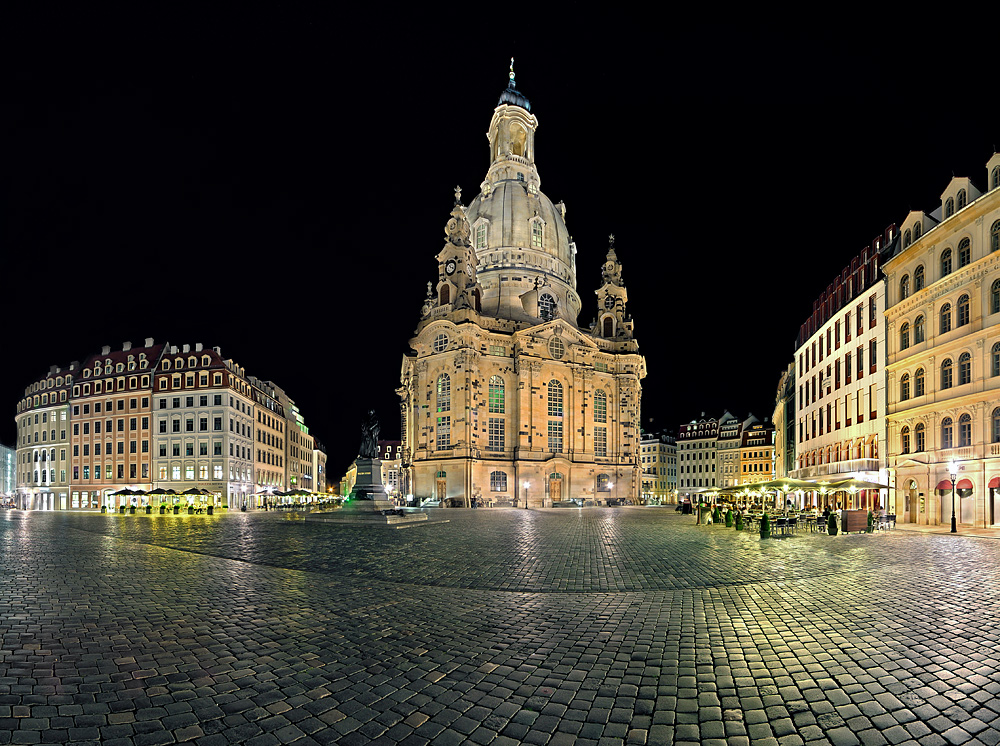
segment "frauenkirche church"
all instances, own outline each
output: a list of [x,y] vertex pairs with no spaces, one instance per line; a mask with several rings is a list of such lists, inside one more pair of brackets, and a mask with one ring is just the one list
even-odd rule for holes
[[446,231],[446,242],[437,256],[437,283],[429,283],[419,322],[402,365],[400,386],[404,489],[418,501],[440,500],[442,506],[489,506],[546,507],[569,501],[598,505],[638,501],[641,488],[639,456],[641,382],[646,370],[626,307],[627,294],[612,236],[596,293],[598,316],[588,329],[577,325],[582,306],[576,283],[576,247],[566,228],[564,203],[554,204],[541,190],[535,159],[535,134],[539,123],[527,98],[516,89],[512,65],[508,87],[502,93],[488,130],[491,162],[479,193],[466,208],[458,190]]

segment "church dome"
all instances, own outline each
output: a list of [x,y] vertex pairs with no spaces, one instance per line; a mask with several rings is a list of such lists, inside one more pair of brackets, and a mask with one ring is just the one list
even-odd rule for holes
[[506,104],[510,105],[519,106],[530,112],[531,108],[530,101],[521,93],[515,87],[513,78],[511,78],[507,87],[502,93],[497,106]]
[[[570,246],[570,237],[560,209],[542,192],[530,193],[526,183],[513,179],[496,182],[487,198],[482,192],[476,196],[468,208],[467,217],[475,238],[478,225],[485,224],[486,229],[480,233],[483,243],[475,242],[481,270],[491,268],[491,257],[497,250],[520,249],[548,254],[564,266],[564,272],[556,272],[565,280],[569,279],[573,263]],[[494,261],[498,265],[505,261],[498,255]]]

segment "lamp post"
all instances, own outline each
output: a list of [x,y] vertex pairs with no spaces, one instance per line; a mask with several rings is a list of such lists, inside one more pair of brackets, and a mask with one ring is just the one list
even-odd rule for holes
[[958,464],[953,458],[949,463],[949,468],[952,490],[952,503],[951,524],[950,533],[957,533],[957,528],[955,506],[956,484],[958,472]]
[[524,493],[524,503],[525,501],[524,508],[527,509],[528,507],[528,489],[530,486],[530,482],[528,481],[523,482]]

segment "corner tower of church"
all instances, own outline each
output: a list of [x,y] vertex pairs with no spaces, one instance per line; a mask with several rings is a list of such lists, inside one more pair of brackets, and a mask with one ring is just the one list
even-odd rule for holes
[[586,506],[638,502],[641,491],[639,456],[641,381],[646,371],[626,308],[627,296],[612,236],[597,291],[598,313],[589,329],[577,325],[582,303],[576,289],[575,246],[565,226],[565,206],[553,204],[540,190],[535,158],[535,135],[538,124],[527,98],[516,87],[512,66],[508,83],[493,114],[488,133],[491,162],[479,194],[464,208],[459,188],[446,226],[444,247],[437,254],[437,278],[427,283],[427,296],[400,371],[403,489],[410,505],[544,507],[568,501]]

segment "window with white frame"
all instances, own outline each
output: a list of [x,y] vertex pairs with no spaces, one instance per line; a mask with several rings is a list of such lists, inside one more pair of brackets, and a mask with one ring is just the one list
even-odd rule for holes
[[607,457],[607,428],[602,426],[596,426],[594,429],[594,452],[596,457]]
[[505,419],[501,417],[488,417],[488,445],[487,450],[494,452],[504,451],[505,445]]
[[531,244],[532,248],[542,248],[543,242],[543,233],[544,225],[540,219],[531,220],[530,233],[531,231]]

